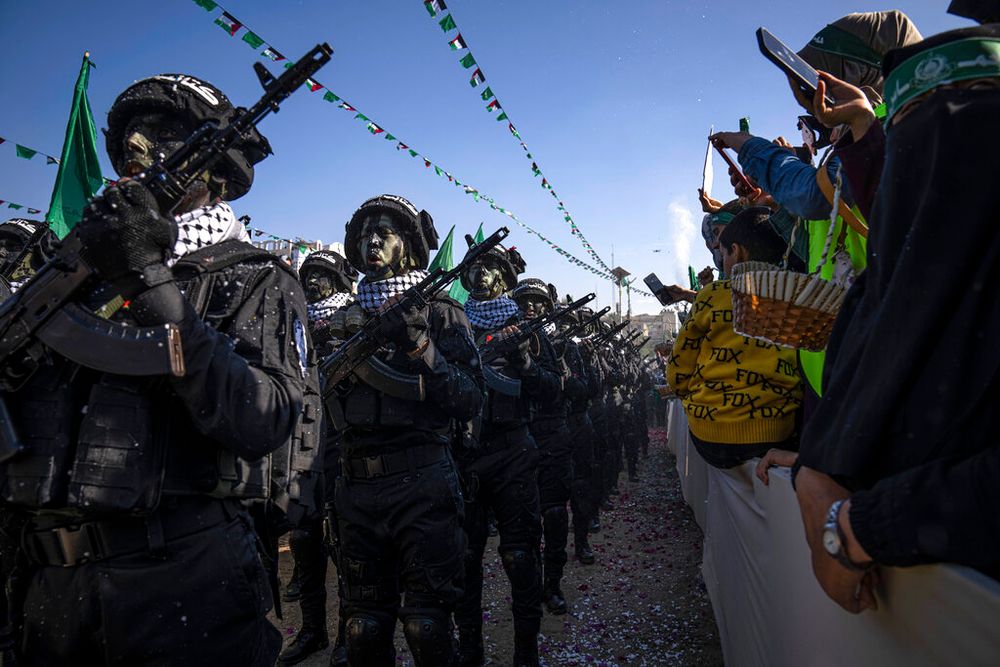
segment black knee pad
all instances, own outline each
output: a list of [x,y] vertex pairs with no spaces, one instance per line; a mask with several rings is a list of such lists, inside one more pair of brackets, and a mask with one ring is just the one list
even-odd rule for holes
[[540,584],[540,568],[537,556],[533,551],[525,548],[513,548],[503,552],[501,556],[502,563],[510,581],[513,590],[528,590]]
[[401,611],[403,623],[403,632],[414,658],[415,664],[419,667],[443,665],[451,665],[454,650],[451,625],[446,613],[439,609],[414,609]]
[[395,664],[395,651],[393,645],[393,635],[395,620],[391,615],[372,611],[352,612],[346,621],[345,630],[349,664],[354,665],[371,665],[375,667],[389,667]]
[[552,530],[568,530],[568,511],[564,505],[547,508],[543,513],[543,520],[547,531]]

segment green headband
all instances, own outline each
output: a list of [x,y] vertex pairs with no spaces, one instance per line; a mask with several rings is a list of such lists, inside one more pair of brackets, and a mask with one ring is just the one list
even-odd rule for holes
[[901,63],[888,74],[885,81],[885,89],[887,109],[887,123],[907,103],[938,86],[965,80],[990,77],[1000,77],[1000,38],[968,38],[951,42],[919,52]]
[[735,215],[731,213],[722,211],[711,214],[709,224],[714,225],[727,225],[734,219]]
[[873,50],[859,37],[834,25],[827,25],[810,40],[809,46],[815,49],[868,65],[877,68],[881,68],[883,58]]

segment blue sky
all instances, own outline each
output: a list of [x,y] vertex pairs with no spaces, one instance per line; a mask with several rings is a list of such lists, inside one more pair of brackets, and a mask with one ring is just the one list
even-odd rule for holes
[[[701,215],[697,197],[708,129],[736,129],[738,118],[748,116],[755,135],[795,137],[797,109],[781,74],[758,53],[753,31],[762,24],[796,49],[827,23],[849,12],[896,8],[908,13],[925,36],[970,23],[945,14],[947,0],[903,0],[884,6],[851,1],[757,3],[721,1],[447,0],[448,7],[498,98],[581,229],[606,262],[622,265],[639,278],[654,270],[664,282],[686,283],[687,265],[699,268],[711,262],[698,233]],[[458,60],[464,53],[448,49],[450,38],[424,10],[422,0],[302,1],[230,0],[221,4],[288,57],[297,57],[319,41],[329,41],[336,53],[316,78],[403,141],[465,182],[473,185],[581,259],[589,260],[504,123],[495,122]],[[46,210],[56,169],[37,156],[30,162],[14,157],[14,141],[58,156],[80,57],[88,49],[98,67],[91,75],[90,100],[99,127],[117,93],[136,79],[163,72],[186,72],[214,82],[237,104],[249,104],[261,94],[250,64],[259,58],[246,44],[212,24],[215,16],[187,0],[126,3],[92,0],[87,2],[5,3],[0,13],[0,41],[8,45],[0,72],[6,102],[0,115],[0,198]],[[350,115],[303,89],[261,125],[276,154],[258,166],[253,192],[233,204],[238,214],[251,214],[253,225],[282,236],[341,241],[345,222],[360,202],[382,192],[401,194],[432,214],[442,238],[453,224],[460,236],[484,222],[488,231],[509,222],[380,137],[374,137]],[[556,283],[562,293],[598,292],[602,306],[610,301],[612,285],[573,265],[513,225],[511,240],[527,258],[528,274]],[[634,311],[657,312],[654,299],[633,298]],[[721,160],[716,159],[716,197],[724,198]],[[105,158],[105,175],[114,175]]]

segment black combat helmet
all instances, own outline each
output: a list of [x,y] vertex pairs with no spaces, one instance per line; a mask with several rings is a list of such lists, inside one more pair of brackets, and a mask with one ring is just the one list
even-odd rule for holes
[[[484,257],[492,257],[497,260],[500,266],[505,285],[509,288],[517,284],[517,276],[524,272],[526,268],[526,264],[519,252],[513,247],[506,249],[498,244],[485,253]],[[475,291],[469,280],[468,269],[460,275],[460,281],[463,287],[470,292]],[[471,249],[475,244],[467,237]]]
[[[45,222],[22,218],[12,218],[0,224],[0,265],[5,272],[13,268],[6,264],[14,260],[15,256],[20,253],[40,227],[47,227]],[[58,240],[50,230],[46,229],[31,256],[31,268],[36,271],[50,258],[54,247]]]
[[537,278],[527,278],[518,282],[512,293],[513,298],[517,300],[522,297],[533,296],[546,300],[548,309],[554,308],[555,300],[553,296],[554,287]]
[[355,212],[347,224],[344,244],[347,258],[354,267],[365,267],[365,262],[360,253],[361,233],[364,221],[371,216],[384,213],[390,216],[397,225],[400,232],[407,242],[407,251],[414,268],[423,269],[429,264],[429,251],[438,248],[438,236],[431,217],[425,210],[418,211],[412,203],[398,195],[384,194],[366,200]]
[[[172,114],[187,119],[196,128],[208,121],[217,121],[222,128],[227,125],[235,110],[228,98],[218,89],[211,84],[193,76],[180,74],[162,74],[137,81],[119,95],[108,113],[108,128],[106,132],[106,147],[113,166],[119,175],[124,175],[125,159],[123,148],[125,133],[131,120],[140,115],[150,113]],[[225,199],[231,201],[243,196],[252,186],[255,165],[273,152],[267,139],[253,127],[246,134],[246,139],[238,146],[227,151],[226,156],[212,170],[214,179],[219,178],[225,182],[224,190],[219,182],[212,186],[216,192],[224,192]]]
[[358,277],[358,271],[350,265],[344,256],[334,250],[321,250],[309,254],[300,267],[299,272],[302,282],[305,283],[309,274],[314,271],[323,271],[332,274],[336,291],[341,292],[351,292]]

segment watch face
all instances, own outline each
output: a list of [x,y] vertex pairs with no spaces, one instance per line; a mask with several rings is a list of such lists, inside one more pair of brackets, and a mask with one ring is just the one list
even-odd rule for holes
[[823,533],[823,545],[826,551],[831,555],[836,555],[840,550],[840,540],[839,536],[835,530],[827,529]]

